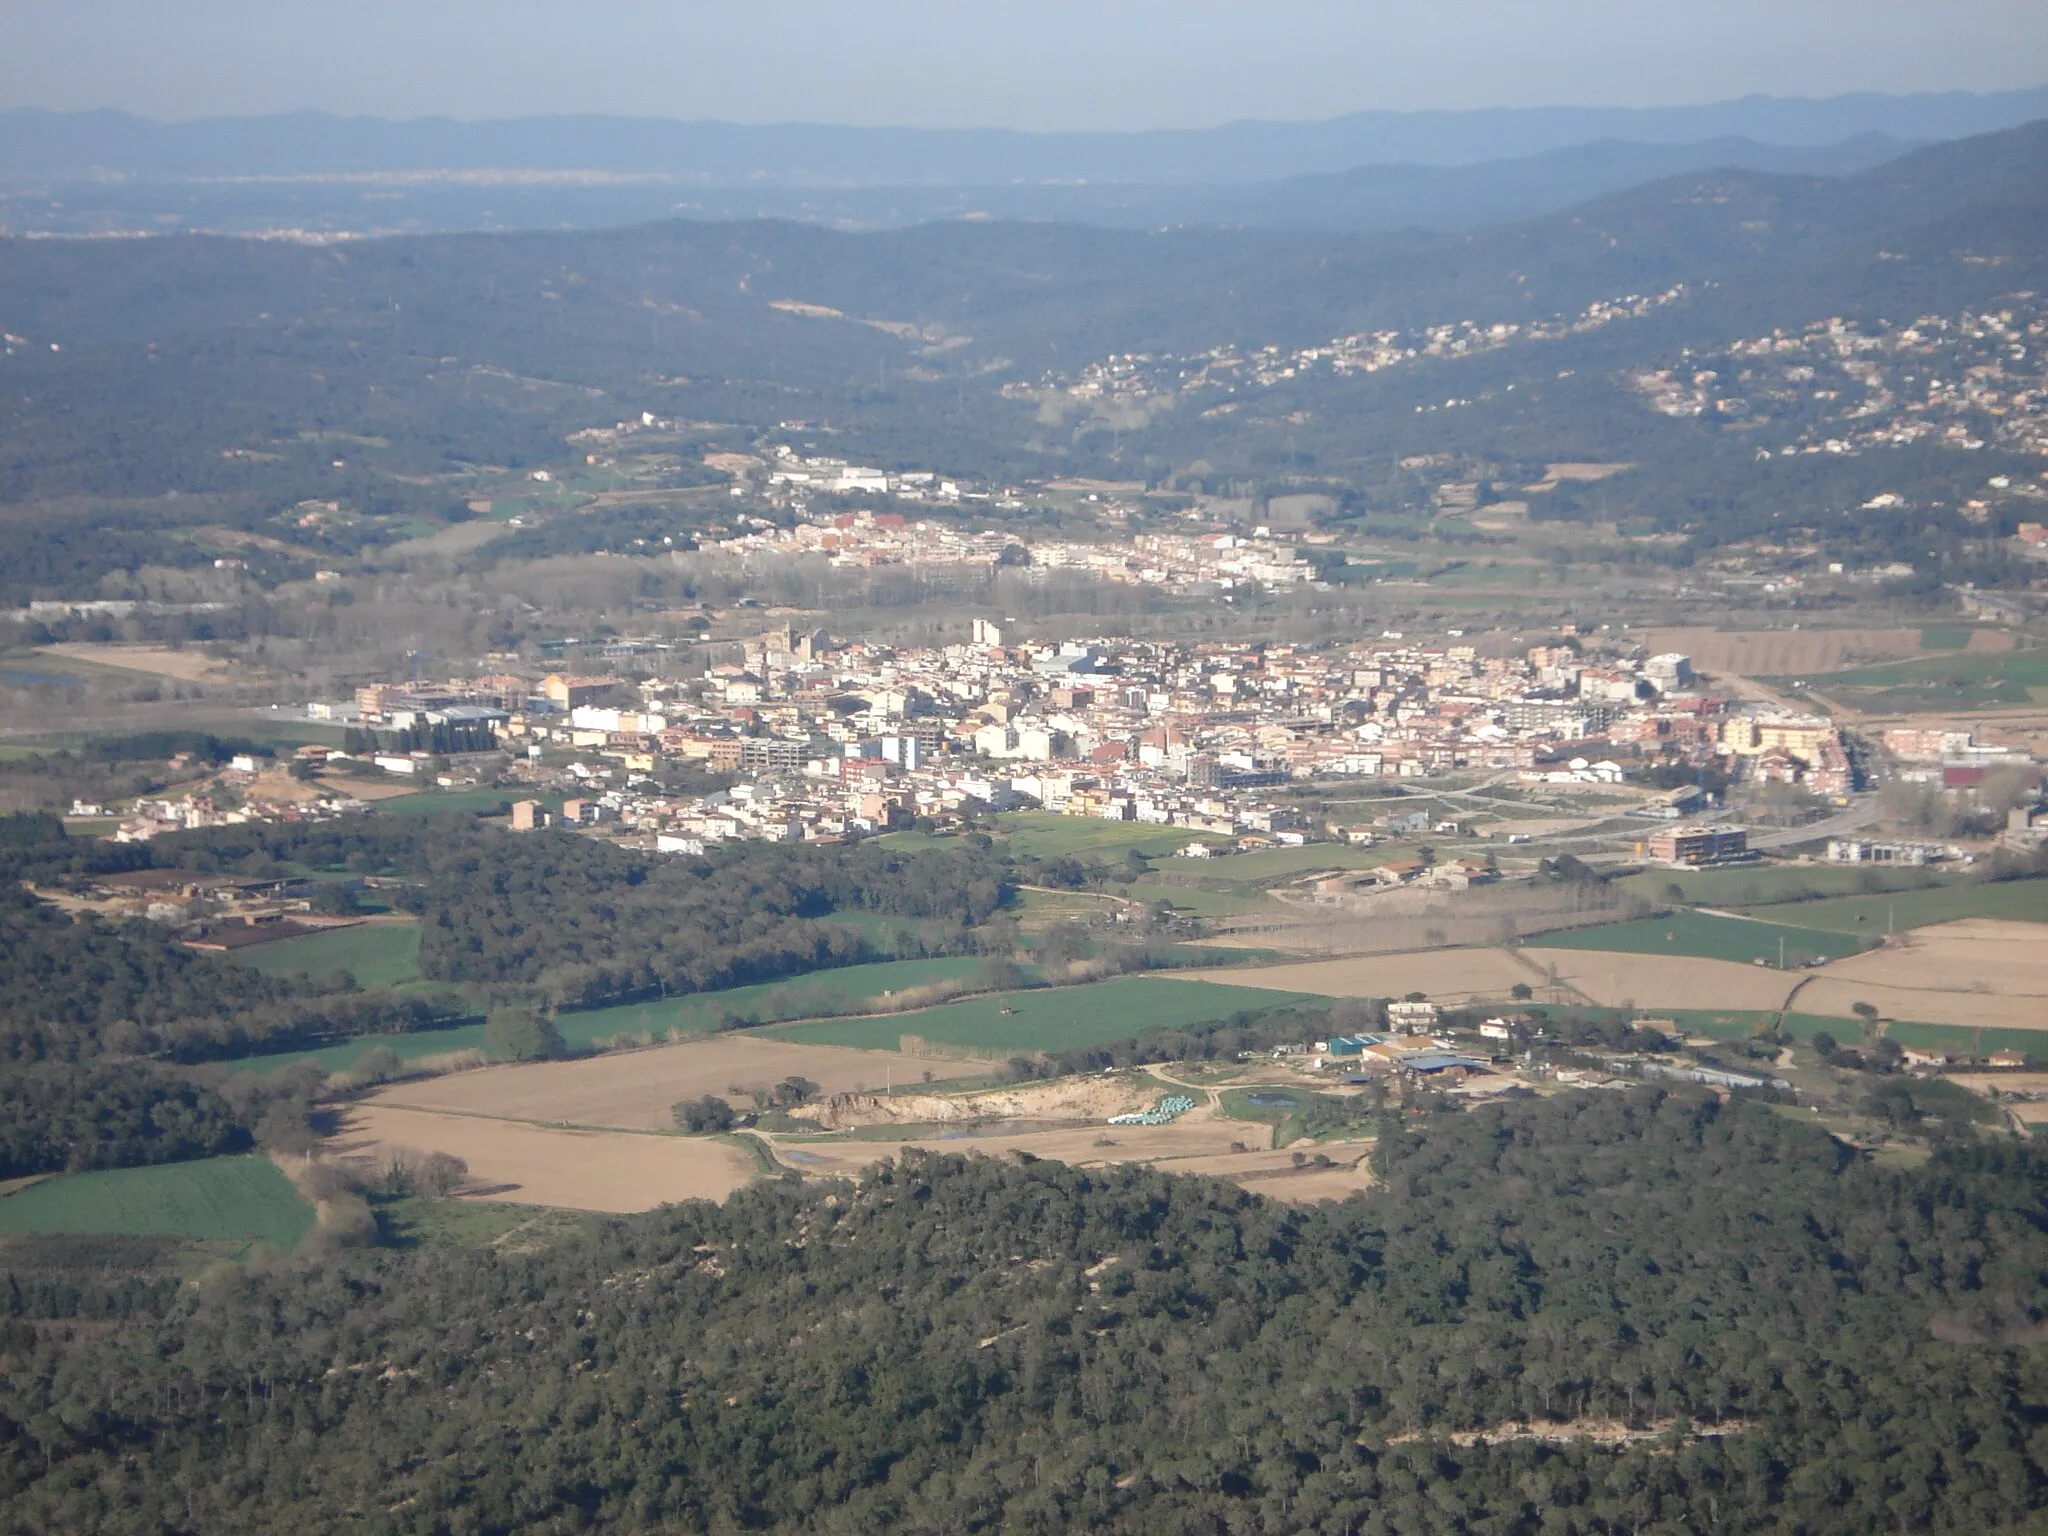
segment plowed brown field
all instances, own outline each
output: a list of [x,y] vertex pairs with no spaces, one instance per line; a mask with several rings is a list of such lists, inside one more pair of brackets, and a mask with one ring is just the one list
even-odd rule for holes
[[1534,968],[1495,947],[1420,951],[1225,970],[1165,973],[1185,979],[1336,997],[1400,997],[1417,990],[1439,1003],[1506,999],[1515,983],[1540,985],[1544,977],[1540,961]]
[[1738,631],[1688,628],[1651,631],[1644,642],[1653,653],[1676,652],[1691,656],[1694,668],[1705,673],[1760,677],[1806,676],[1832,671],[1864,661],[1917,654],[1922,649],[1918,629],[1845,629]]
[[337,1159],[359,1159],[373,1168],[388,1147],[447,1152],[466,1161],[478,1198],[605,1212],[639,1212],[667,1202],[696,1199],[721,1201],[755,1177],[755,1162],[740,1148],[712,1139],[613,1131],[568,1130],[468,1115],[443,1114],[369,1102],[354,1106],[327,1150]]
[[376,1096],[374,1103],[498,1116],[507,1119],[640,1129],[669,1129],[674,1102],[707,1094],[727,1096],[743,1107],[750,1103],[748,1093],[794,1075],[809,1078],[828,1094],[922,1084],[927,1071],[937,1080],[982,1074],[988,1063],[946,1058],[913,1058],[895,1053],[800,1044],[745,1035],[720,1035],[639,1050],[610,1053],[568,1061],[501,1065],[387,1088]]

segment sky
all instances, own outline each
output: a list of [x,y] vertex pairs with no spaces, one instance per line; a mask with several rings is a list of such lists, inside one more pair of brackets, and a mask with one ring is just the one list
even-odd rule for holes
[[1719,100],[1750,93],[1817,97],[1854,91],[1996,90],[2048,84],[2048,0],[1241,0],[525,0],[0,0],[0,107],[113,108],[169,119],[315,109],[347,114],[481,118],[588,112],[695,119],[1038,129],[1196,127],[1245,118],[1307,120],[1359,110],[1548,105],[1648,106]]

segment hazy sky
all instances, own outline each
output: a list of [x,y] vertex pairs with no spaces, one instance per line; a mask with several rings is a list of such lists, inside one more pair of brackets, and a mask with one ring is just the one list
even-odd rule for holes
[[439,114],[470,118],[582,111],[733,120],[1042,128],[1198,126],[1239,118],[1315,119],[1354,110],[1549,104],[1646,105],[1714,100],[1747,93],[1822,95],[1852,91],[1991,90],[2048,83],[2048,0],[1256,0],[506,0],[0,0],[0,107],[115,108],[172,118],[313,108],[388,116]]

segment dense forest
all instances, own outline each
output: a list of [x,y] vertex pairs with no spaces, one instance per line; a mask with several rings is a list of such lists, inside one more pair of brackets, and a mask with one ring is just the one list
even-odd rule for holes
[[221,1094],[185,1075],[148,1062],[124,1061],[80,1065],[57,1063],[0,1069],[0,1179],[57,1171],[171,1162],[235,1151],[249,1144],[251,1133]]
[[101,1055],[163,1055],[191,1061],[306,1045],[338,1036],[415,1028],[440,1016],[444,1009],[431,999],[299,985],[187,947],[165,926],[139,920],[112,922],[90,917],[74,921],[16,888],[0,888],[0,1064],[49,1060],[74,1061]]
[[[394,878],[400,902],[422,917],[421,974],[482,995],[511,994],[562,1007],[717,989],[872,959],[976,949],[976,927],[998,912],[1011,889],[1007,863],[987,845],[917,853],[748,843],[698,859],[656,858],[565,834],[513,837],[460,815],[415,821],[217,828],[129,846],[30,835],[48,819],[22,816],[3,823],[21,844],[0,847],[0,875],[60,882],[115,870],[156,867],[279,878],[325,868]],[[459,1002],[451,991],[358,991],[347,977],[274,977],[186,946],[177,932],[151,922],[68,917],[10,884],[0,888],[0,1063],[148,1054],[195,1061],[290,1049],[350,1035],[415,1029],[446,1021]],[[854,925],[820,921],[838,912],[915,918],[916,929],[880,944]]]
[[263,874],[300,868],[343,869],[405,880],[397,899],[422,918],[421,973],[451,983],[532,988],[553,1005],[586,1006],[633,998],[713,990],[902,953],[899,944],[880,949],[857,928],[819,921],[835,912],[917,918],[929,953],[975,947],[970,930],[998,912],[1012,888],[1008,865],[985,838],[934,852],[895,852],[872,846],[735,844],[696,858],[656,857],[560,832],[516,837],[453,815],[418,821],[223,828],[159,841],[156,856],[165,863],[202,870]]
[[[221,1275],[175,1296],[145,1283],[11,1284],[0,1407],[0,1529],[520,1531],[613,1530],[1579,1533],[2038,1529],[2048,1502],[2048,1376],[2037,1354],[2046,1164],[2029,1149],[1964,1145],[1916,1169],[1882,1168],[1763,1105],[1649,1090],[1575,1095],[1423,1119],[1380,1143],[1377,1191],[1342,1204],[1290,1209],[1220,1183],[1148,1172],[930,1155],[903,1160],[861,1186],[776,1184],[588,1229],[541,1252],[420,1250]],[[1621,1445],[1568,1437],[1597,1420],[1638,1434]],[[1523,1421],[1563,1439],[1503,1434]]]

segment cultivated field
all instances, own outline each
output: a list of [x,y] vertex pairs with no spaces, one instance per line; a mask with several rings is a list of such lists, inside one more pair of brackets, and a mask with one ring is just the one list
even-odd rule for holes
[[372,1101],[355,1106],[326,1150],[337,1160],[358,1159],[374,1167],[387,1147],[447,1152],[467,1162],[475,1198],[606,1212],[632,1212],[687,1199],[722,1200],[755,1177],[755,1161],[741,1148],[713,1139],[621,1131],[570,1130],[467,1115],[433,1113]]
[[232,952],[233,958],[269,975],[288,975],[302,972],[318,977],[346,970],[364,988],[391,986],[417,978],[420,929],[416,920],[370,921]]
[[1400,997],[1415,990],[1440,1003],[1460,1003],[1476,1000],[1506,1000],[1517,982],[1540,988],[1544,978],[1542,964],[1526,965],[1505,949],[1446,949],[1237,969],[1210,975],[1197,971],[1172,973],[1192,981],[1227,981],[1235,988],[1263,988],[1328,997]]
[[[320,788],[329,793],[348,796],[367,802],[396,801],[413,797],[430,798],[419,795],[418,786],[396,777],[374,779],[338,777],[324,774],[318,781]],[[451,809],[456,807],[436,802],[432,809]]]
[[1874,658],[1912,656],[1923,650],[1919,629],[1812,629],[1757,631],[1725,631],[1701,628],[1654,630],[1644,638],[1651,653],[1677,652],[1689,655],[1695,668],[1710,675],[1729,674],[1750,677],[1808,677]]
[[1022,1052],[1083,1047],[1126,1038],[1151,1029],[1224,1018],[1239,1011],[1283,1006],[1289,999],[1257,986],[1232,984],[1246,972],[1231,971],[1218,976],[1215,985],[1196,985],[1188,979],[1129,977],[1085,985],[986,995],[912,1013],[782,1026],[771,1032],[775,1038],[813,1045],[835,1045],[882,1051],[896,1046],[903,1035],[912,1035],[936,1045],[1002,1056]]
[[881,962],[824,970],[727,990],[627,1004],[561,1016],[558,1023],[571,1042],[588,1042],[619,1036],[709,1032],[731,1021],[768,1023],[834,1014],[880,1011],[915,999],[922,989],[963,984],[978,974],[983,963],[975,957],[941,957],[926,959]]
[[[1793,987],[1812,972],[1780,972],[1772,968],[1695,957],[1533,947],[1520,952],[1541,971],[1553,967],[1561,985],[1601,1006],[1683,1010],[1702,1009],[1774,1011],[1782,1008]],[[1800,1004],[1803,1011],[1816,1011],[1802,993]],[[1547,993],[1539,980],[1538,995]]]
[[1916,930],[1884,948],[1832,965],[1801,990],[1797,1003],[1803,1012],[1848,1015],[1858,1000],[1875,1005],[1885,1017],[1974,1028],[2048,1029],[2048,934],[2037,924],[1971,918]]
[[1845,978],[1921,990],[1950,991],[2048,998],[2048,929],[2036,924],[1976,918],[1925,927],[1896,937],[1886,946],[1834,964],[1825,973],[1829,980]]
[[207,1240],[258,1241],[288,1251],[313,1227],[314,1213],[282,1172],[266,1157],[251,1155],[59,1176],[37,1182],[0,1201],[0,1232],[153,1235]]
[[682,1099],[715,1093],[750,1108],[749,1092],[793,1076],[805,1076],[830,1094],[921,1084],[927,1071],[940,1080],[985,1072],[988,1063],[792,1043],[751,1034],[717,1036],[566,1061],[508,1064],[387,1087],[372,1103],[547,1123],[655,1130],[671,1127],[670,1106]]
[[50,652],[97,665],[115,667],[195,683],[219,682],[226,679],[230,671],[228,665],[200,651],[174,650],[156,646],[77,643],[61,643],[46,647]]
[[[1917,928],[1969,918],[1992,918],[2048,925],[2048,877],[2023,880],[1945,885],[1919,890],[1825,899],[1760,909],[1762,914],[1796,922],[1803,927],[1858,934]],[[2048,943],[2048,929],[2041,929],[2038,937]]]
[[[884,962],[846,967],[732,989],[560,1014],[555,1021],[568,1046],[579,1051],[615,1041],[661,1040],[672,1034],[701,1036],[726,1027],[727,1021],[771,1021],[882,1008],[919,988],[974,974],[982,963],[974,957],[945,957],[936,959]],[[386,1046],[406,1061],[484,1050],[483,1028],[480,1024],[418,1033],[368,1036],[311,1051],[242,1058],[225,1064],[233,1071],[269,1071],[300,1061],[313,1060],[332,1072],[346,1069],[369,1050]],[[239,957],[252,959],[275,951],[266,945]],[[300,941],[279,941],[278,950]]]
[[1853,935],[1753,919],[1723,917],[1705,913],[1681,912],[1663,917],[1542,936],[1545,948],[1589,949],[1644,954],[1691,956],[1750,964],[1760,960],[1776,965],[1781,955],[1788,966],[1816,959],[1836,960],[1858,954],[1859,940]]

